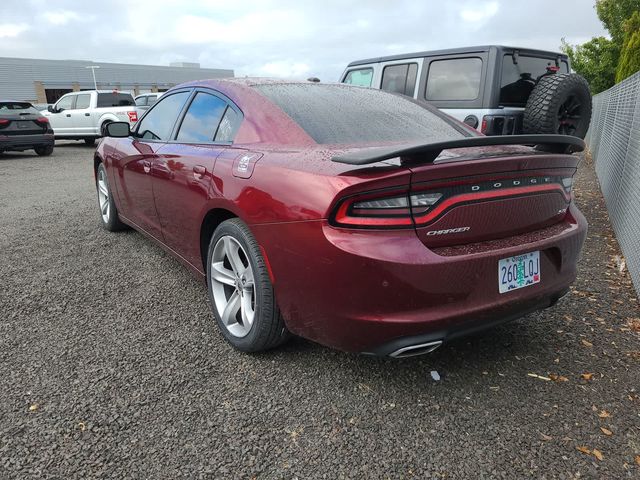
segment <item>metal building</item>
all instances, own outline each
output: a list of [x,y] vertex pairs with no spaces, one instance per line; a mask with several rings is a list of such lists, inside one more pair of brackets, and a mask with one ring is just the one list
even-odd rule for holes
[[94,89],[94,72],[98,89],[115,89],[135,94],[159,91],[164,91],[177,84],[188,81],[213,78],[234,77],[234,70],[201,68],[199,64],[182,62],[164,66],[110,63],[72,60],[53,60],[0,57],[0,98],[29,101],[37,104],[54,103],[59,97],[68,92]]

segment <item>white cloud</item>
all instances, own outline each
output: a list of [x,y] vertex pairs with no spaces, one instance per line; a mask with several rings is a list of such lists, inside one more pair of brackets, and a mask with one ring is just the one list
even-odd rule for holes
[[56,12],[45,12],[43,15],[46,21],[53,25],[60,26],[65,25],[71,21],[77,21],[82,18],[75,12],[71,11],[58,11]]
[[472,23],[476,23],[485,21],[489,19],[498,13],[499,7],[499,3],[494,1],[483,5],[475,5],[472,7],[463,8],[460,12],[460,16],[464,21]]
[[0,25],[0,38],[9,38],[16,37],[30,28],[26,23],[14,24],[5,23]]
[[[593,8],[593,0],[458,0],[454,1],[386,0],[325,0],[321,2],[304,2],[297,0],[108,0],[97,2],[72,0],[0,0],[0,56],[70,59],[165,65],[172,61],[198,62],[204,67],[233,69],[237,75],[259,75],[307,77],[316,76],[325,81],[336,81],[347,64],[352,60],[417,51],[485,44],[512,44],[522,47],[558,50],[561,36],[571,41],[605,34]],[[15,38],[27,29],[29,33]]]
[[276,77],[285,78],[297,78],[299,79],[308,77],[310,73],[311,69],[309,65],[305,63],[288,60],[283,61],[269,62],[258,67],[254,72],[257,72],[258,76]]

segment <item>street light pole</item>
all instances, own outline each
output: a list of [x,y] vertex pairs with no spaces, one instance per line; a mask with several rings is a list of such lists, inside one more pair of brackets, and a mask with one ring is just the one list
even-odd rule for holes
[[91,69],[93,77],[94,85],[94,89],[97,90],[97,84],[95,72],[95,69],[99,69],[101,67],[97,65],[93,65],[91,66],[87,66],[84,68]]

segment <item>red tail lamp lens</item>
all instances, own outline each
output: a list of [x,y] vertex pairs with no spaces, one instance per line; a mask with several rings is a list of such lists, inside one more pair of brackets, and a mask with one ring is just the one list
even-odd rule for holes
[[375,227],[382,228],[400,228],[413,226],[412,212],[424,213],[441,198],[442,194],[429,192],[410,195],[406,193],[401,195],[385,196],[375,196],[357,197],[345,200],[339,207],[334,219],[335,223],[342,226]]

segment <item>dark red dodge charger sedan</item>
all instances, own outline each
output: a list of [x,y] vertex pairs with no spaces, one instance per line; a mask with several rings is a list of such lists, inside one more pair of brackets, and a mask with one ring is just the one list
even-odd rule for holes
[[292,333],[341,350],[399,357],[427,353],[448,340],[548,307],[562,297],[576,277],[576,265],[588,225],[572,200],[572,180],[584,143],[578,138],[555,135],[484,137],[426,104],[383,91],[344,85],[250,79],[198,81],[170,89],[141,119],[132,132],[127,123],[110,123],[96,152],[94,166],[102,223],[110,232],[130,226],[152,238],[206,281],[213,314],[227,342],[243,351],[258,351],[278,346]]

